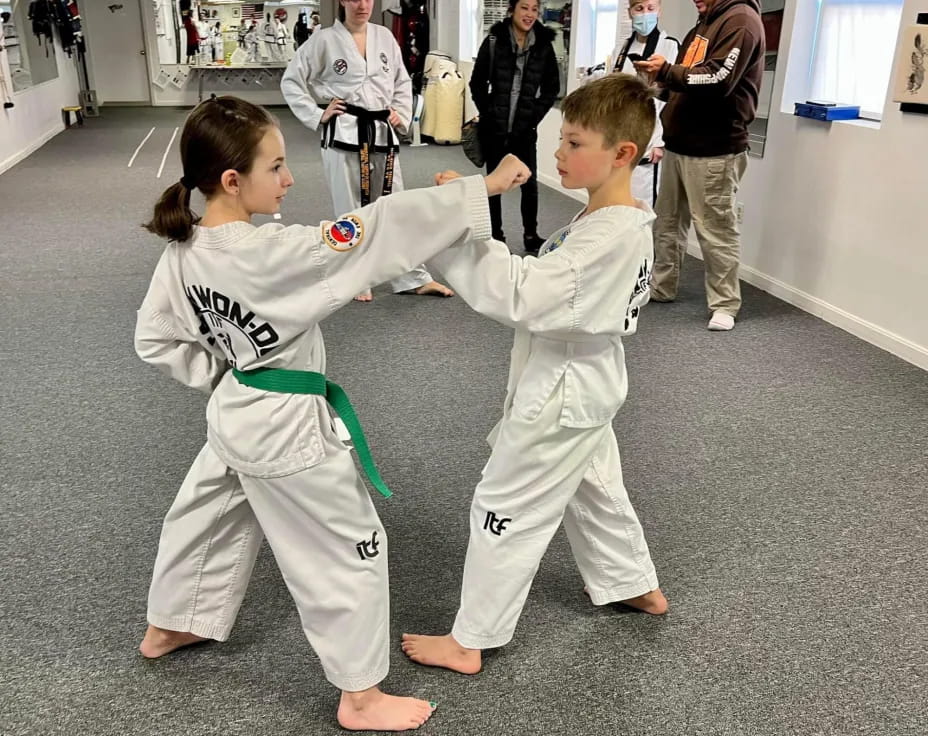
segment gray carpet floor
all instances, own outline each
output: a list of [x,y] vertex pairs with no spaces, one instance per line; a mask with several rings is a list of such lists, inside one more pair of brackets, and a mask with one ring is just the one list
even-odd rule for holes
[[[351,304],[324,323],[332,378],[345,385],[361,416],[381,470],[398,495],[376,503],[390,535],[394,654],[388,688],[440,701],[423,734],[633,734],[645,736],[923,735],[928,733],[928,479],[928,374],[753,288],[745,287],[745,307],[734,333],[708,333],[700,263],[689,261],[679,302],[645,307],[638,335],[627,341],[631,394],[615,423],[629,487],[672,609],[664,619],[588,604],[563,535],[558,533],[541,567],[514,642],[488,656],[484,672],[473,679],[411,665],[399,651],[401,631],[446,632],[456,611],[471,492],[488,453],[483,439],[501,411],[510,333],[452,300],[392,296],[380,288],[372,305]],[[160,181],[154,177],[181,110],[103,109],[103,116],[64,133],[0,178],[0,308],[3,318],[0,346],[0,734],[334,735],[337,693],[323,678],[271,556],[264,549],[232,638],[147,662],[135,651],[145,626],[146,594],[161,521],[185,472],[205,438],[204,399],[139,362],[132,349],[133,318],[163,244],[138,228],[161,190],[180,176],[176,142]],[[331,215],[314,137],[279,108],[297,182],[284,206],[284,222],[313,222]],[[453,166],[472,171],[458,148],[430,146],[401,153],[408,186],[424,185],[433,171]],[[542,188],[541,233],[549,232],[578,210],[577,202]],[[519,240],[518,197],[505,200],[507,233]],[[157,129],[130,169],[131,153],[153,125]]]

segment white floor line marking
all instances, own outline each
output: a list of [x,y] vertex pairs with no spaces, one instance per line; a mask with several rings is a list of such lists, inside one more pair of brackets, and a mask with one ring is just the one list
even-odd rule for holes
[[165,165],[166,160],[171,147],[177,135],[179,128],[175,128],[171,138],[166,149],[162,158],[161,164],[158,171],[156,178],[161,178],[162,172]]
[[147,141],[151,136],[155,130],[155,127],[153,127],[139,145],[130,159],[127,167],[131,167],[134,161],[141,149]]

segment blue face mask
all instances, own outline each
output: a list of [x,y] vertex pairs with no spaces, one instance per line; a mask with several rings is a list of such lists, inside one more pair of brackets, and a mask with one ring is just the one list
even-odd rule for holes
[[635,31],[644,36],[649,35],[656,28],[658,21],[658,13],[644,13],[632,17],[632,24]]

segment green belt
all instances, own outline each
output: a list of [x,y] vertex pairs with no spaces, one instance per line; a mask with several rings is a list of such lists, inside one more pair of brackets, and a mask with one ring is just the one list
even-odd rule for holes
[[371,483],[382,496],[388,498],[393,494],[382,479],[375,465],[360,423],[347,395],[339,385],[327,380],[323,374],[314,372],[267,368],[260,368],[244,371],[233,368],[232,373],[239,383],[257,389],[277,393],[319,395],[324,397],[346,425],[364,471]]

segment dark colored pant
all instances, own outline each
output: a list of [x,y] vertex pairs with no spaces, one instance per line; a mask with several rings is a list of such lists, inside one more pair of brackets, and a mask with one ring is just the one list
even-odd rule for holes
[[[537,232],[538,195],[537,172],[537,134],[533,131],[516,137],[511,135],[494,138],[482,138],[481,142],[488,172],[492,171],[508,153],[512,153],[522,160],[531,170],[532,176],[521,188],[521,212],[524,235],[533,235]],[[496,237],[502,234],[501,196],[489,197],[489,205],[493,235]]]

